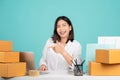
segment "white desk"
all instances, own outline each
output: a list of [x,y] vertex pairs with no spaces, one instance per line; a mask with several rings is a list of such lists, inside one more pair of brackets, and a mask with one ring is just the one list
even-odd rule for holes
[[[74,76],[73,73],[63,72],[51,72],[47,74],[41,74],[38,76],[34,77],[28,76],[16,77],[8,79],[6,80],[120,80],[120,76],[90,76],[86,75],[82,76]],[[0,80],[4,80],[5,79],[1,79],[0,77]]]

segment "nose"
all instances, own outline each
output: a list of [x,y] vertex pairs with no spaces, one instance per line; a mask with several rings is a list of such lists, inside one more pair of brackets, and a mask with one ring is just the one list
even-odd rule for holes
[[65,27],[61,25],[60,28],[60,30],[63,30],[64,28]]

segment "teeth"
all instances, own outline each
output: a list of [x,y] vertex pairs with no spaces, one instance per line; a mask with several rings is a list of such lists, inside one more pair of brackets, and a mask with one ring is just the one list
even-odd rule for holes
[[63,35],[63,34],[67,31],[64,31],[62,32],[59,33]]

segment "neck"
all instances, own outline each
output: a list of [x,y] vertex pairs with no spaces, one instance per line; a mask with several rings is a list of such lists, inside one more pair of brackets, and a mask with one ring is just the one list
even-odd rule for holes
[[67,38],[61,38],[61,41],[59,42],[66,44]]

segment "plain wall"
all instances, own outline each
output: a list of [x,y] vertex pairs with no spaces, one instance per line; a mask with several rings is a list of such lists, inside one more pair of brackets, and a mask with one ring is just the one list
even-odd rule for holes
[[0,40],[8,40],[13,42],[14,44],[14,51],[33,51],[35,55],[35,59],[37,67],[36,68],[40,67],[39,66],[39,61],[41,57],[43,48],[48,38],[52,36],[55,19],[59,16],[64,15],[70,18],[74,27],[75,37],[75,39],[79,41],[81,43],[82,47],[82,57],[85,58],[86,48],[86,44],[91,43],[97,43],[97,40],[98,36],[120,36],[120,0],[0,0]]

